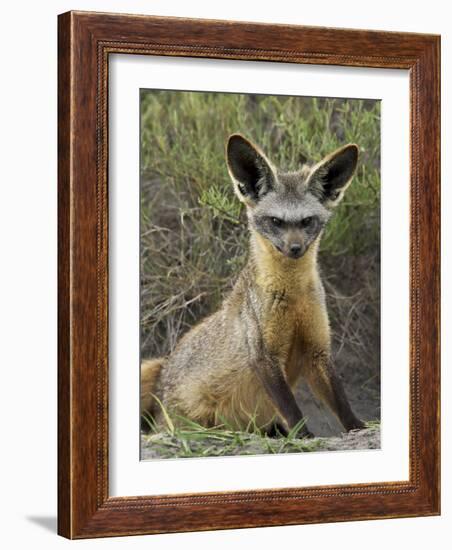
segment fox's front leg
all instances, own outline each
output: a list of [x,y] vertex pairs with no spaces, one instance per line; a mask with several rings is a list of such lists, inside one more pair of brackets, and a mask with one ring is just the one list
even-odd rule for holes
[[347,431],[364,427],[363,422],[354,415],[347,397],[341,380],[335,370],[331,360],[331,337],[328,316],[323,293],[319,291],[311,305],[311,314],[308,322],[304,323],[301,334],[301,373],[307,381],[315,395],[328,405]]
[[328,351],[312,351],[310,366],[304,369],[305,376],[313,392],[323,401],[327,404],[343,425],[346,430],[359,429],[364,428],[364,424],[354,413],[347,398],[342,382],[335,370]]
[[[252,367],[263,385],[270,399],[289,430],[293,429],[303,418],[302,412],[296,401],[292,391],[278,363],[277,359],[266,353],[262,353],[256,361],[252,363]],[[301,425],[298,435],[304,437],[312,437],[313,434],[309,431],[305,425]]]
[[[280,308],[280,301],[271,295],[269,311],[263,318],[259,319],[256,297],[249,293],[246,298],[248,306],[244,320],[247,325],[246,339],[251,367],[262,384],[273,406],[288,430],[294,428],[303,418],[302,412],[296,401],[293,393],[284,373],[283,366],[287,358],[289,347],[289,340],[281,337],[281,326],[286,316],[284,304]],[[306,426],[302,425],[298,434],[305,437],[313,437]]]

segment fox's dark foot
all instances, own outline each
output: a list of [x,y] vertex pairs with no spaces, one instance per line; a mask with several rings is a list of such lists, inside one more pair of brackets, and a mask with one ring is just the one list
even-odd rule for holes
[[303,438],[314,438],[315,436],[314,434],[307,429],[305,428],[304,430],[300,430],[297,435],[298,437]]
[[296,433],[296,437],[299,438],[313,438],[316,436],[306,427],[308,426],[304,425],[300,427]]
[[288,432],[285,427],[281,424],[277,423],[273,423],[266,431],[266,435],[269,437],[274,438],[283,437],[287,436]]
[[150,426],[148,422],[142,417],[140,419],[140,425],[141,431],[148,432],[150,431]]
[[364,429],[366,427],[365,423],[360,420],[357,418],[356,417],[353,421],[346,426],[347,431],[358,430]]
[[313,433],[309,430],[306,424],[307,423],[302,423],[295,432],[296,433],[293,432],[295,427],[295,426],[289,431],[293,433],[294,433],[295,437],[300,438],[311,438],[315,437]]
[[[267,436],[272,438],[285,437],[289,434],[289,430],[286,429],[283,425],[278,423],[274,423],[266,432]],[[296,435],[299,438],[311,438],[316,437],[303,425],[299,430]]]

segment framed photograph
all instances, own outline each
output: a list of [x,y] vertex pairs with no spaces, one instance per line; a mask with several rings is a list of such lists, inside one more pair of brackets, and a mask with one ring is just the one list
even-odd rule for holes
[[58,531],[64,537],[77,538],[433,515],[440,514],[439,379],[439,210],[440,206],[439,85],[440,37],[431,35],[79,12],[59,15],[58,200],[59,215],[58,432]]

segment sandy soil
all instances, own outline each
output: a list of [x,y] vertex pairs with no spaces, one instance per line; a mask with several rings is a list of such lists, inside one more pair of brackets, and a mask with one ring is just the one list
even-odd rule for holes
[[[332,437],[320,437],[307,440],[297,440],[290,442],[276,438],[264,438],[251,434],[242,439],[242,444],[234,446],[228,450],[226,456],[239,455],[256,455],[273,453],[314,452],[375,449],[380,448],[380,429],[378,425],[373,425],[367,429],[345,433]],[[202,441],[196,440],[182,442],[177,438],[168,434],[159,433],[150,436],[143,433],[141,437],[141,459],[144,460],[177,457],[186,457],[192,455],[201,456],[204,450],[209,449],[209,456],[225,456],[224,444],[213,438],[203,438]],[[186,451],[187,444],[190,448],[190,452]]]

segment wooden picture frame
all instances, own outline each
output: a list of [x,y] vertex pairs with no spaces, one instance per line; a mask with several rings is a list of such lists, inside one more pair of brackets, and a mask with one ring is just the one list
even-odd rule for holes
[[[58,217],[58,302],[58,533],[68,538],[79,538],[402,517],[435,515],[440,514],[439,328],[440,218],[440,38],[434,35],[231,22],[83,12],[69,12],[59,16],[58,60]],[[133,497],[110,497],[108,487],[108,251],[108,73],[110,53],[251,60],[360,67],[408,69],[410,76],[410,446],[408,481],[280,489]]]

